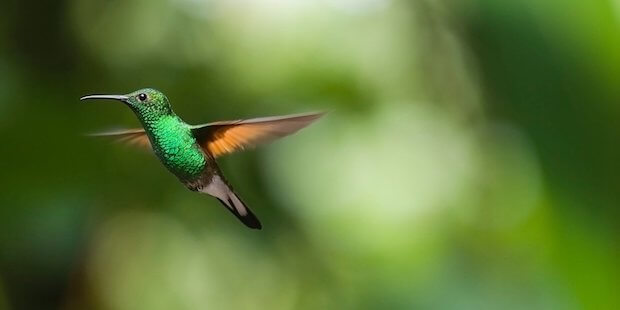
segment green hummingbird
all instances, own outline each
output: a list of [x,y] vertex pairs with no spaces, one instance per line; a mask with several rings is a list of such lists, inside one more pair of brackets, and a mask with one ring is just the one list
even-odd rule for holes
[[205,193],[216,198],[244,224],[252,229],[261,229],[263,225],[233,190],[222,174],[216,162],[216,158],[249,147],[268,142],[291,134],[305,127],[322,116],[324,113],[312,113],[216,122],[198,125],[189,125],[174,113],[167,97],[160,91],[148,87],[125,95],[92,95],[84,96],[79,100],[100,99],[111,99],[123,102],[135,113],[144,128],[94,134],[98,136],[110,136],[129,143],[151,147],[164,166],[171,172],[190,190]]

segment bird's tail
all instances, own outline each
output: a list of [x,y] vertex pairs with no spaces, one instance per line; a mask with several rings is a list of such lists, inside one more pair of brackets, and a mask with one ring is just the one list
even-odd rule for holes
[[247,226],[254,229],[261,229],[262,225],[258,219],[233,190],[223,179],[220,175],[214,175],[210,183],[201,190],[201,191],[217,198],[228,210]]

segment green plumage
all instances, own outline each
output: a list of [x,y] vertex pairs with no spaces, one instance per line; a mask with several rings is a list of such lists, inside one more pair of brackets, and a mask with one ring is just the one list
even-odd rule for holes
[[150,89],[142,90],[142,93],[147,94],[148,104],[135,104],[130,106],[136,114],[141,122],[150,141],[155,153],[160,159],[165,166],[183,182],[191,182],[200,178],[206,164],[206,156],[197,143],[192,133],[190,126],[183,121],[173,112],[168,100],[163,93]]
[[175,115],[161,117],[145,126],[146,131],[155,152],[165,166],[173,173],[183,181],[193,181],[199,178],[206,165],[206,157],[204,153],[198,145],[195,138],[192,134],[190,126],[185,123]]

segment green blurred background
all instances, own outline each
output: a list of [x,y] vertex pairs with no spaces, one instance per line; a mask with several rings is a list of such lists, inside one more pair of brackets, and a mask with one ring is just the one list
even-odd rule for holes
[[[0,309],[585,309],[620,309],[620,87],[620,1],[536,0],[184,0],[32,1],[4,0],[0,5],[0,185]],[[118,102],[78,102],[80,96],[93,93],[126,93],[142,87],[154,87],[167,93],[179,115],[191,123],[322,110],[330,114],[298,134],[259,149],[222,158],[220,165],[233,185],[264,223],[263,231],[248,230],[211,198],[187,191],[149,152],[83,137],[81,133],[139,125],[131,111]]]

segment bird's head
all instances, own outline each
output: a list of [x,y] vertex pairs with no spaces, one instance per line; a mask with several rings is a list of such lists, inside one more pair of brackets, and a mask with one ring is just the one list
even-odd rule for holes
[[141,118],[153,118],[173,114],[172,109],[168,99],[162,92],[151,88],[144,88],[125,95],[90,95],[80,98],[80,100],[103,99],[108,99],[117,100],[125,103]]

